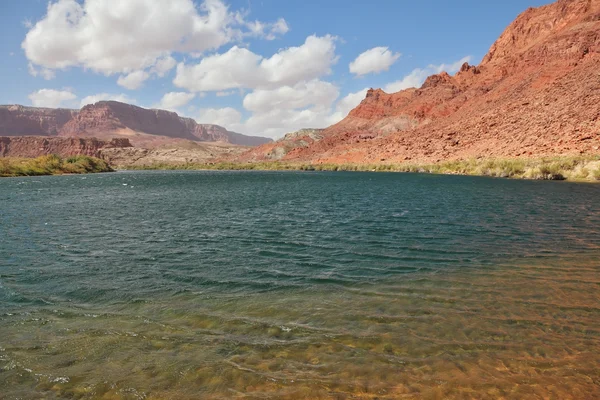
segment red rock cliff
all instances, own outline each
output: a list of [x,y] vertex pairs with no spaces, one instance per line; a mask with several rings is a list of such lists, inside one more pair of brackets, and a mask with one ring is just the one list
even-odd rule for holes
[[79,111],[73,110],[38,108],[19,106],[0,106],[0,135],[9,136],[33,135],[90,138],[95,137],[100,139],[109,140],[114,137],[124,137],[130,139],[135,145],[143,145],[155,143],[162,144],[167,143],[171,140],[183,140],[218,142],[252,146],[270,142],[267,138],[247,136],[228,131],[219,125],[199,124],[193,119],[181,117],[176,113],[163,110],[147,109],[114,101],[102,101],[95,104],[85,106]]
[[52,136],[56,136],[66,123],[77,114],[77,110],[60,109],[40,108],[26,107],[18,105],[10,105],[6,106],[0,106],[0,135],[9,136],[35,135]]
[[99,157],[101,149],[108,148],[119,148],[132,147],[127,139],[114,139],[110,141],[104,141],[92,138],[85,139],[81,138],[73,138],[51,137],[22,136],[20,137],[0,137],[0,157],[24,157],[28,158],[51,154],[56,154],[65,157],[76,155],[85,155]]
[[[421,87],[390,94],[378,89],[369,91],[365,99],[343,120],[322,132],[323,139],[305,147],[299,146],[287,150],[284,159],[320,162],[404,162],[408,160],[429,162],[475,157],[530,156],[563,154],[600,153],[600,0],[560,0],[552,4],[525,11],[510,25],[492,46],[479,66],[465,64],[454,77],[444,73],[429,77]],[[275,150],[272,144],[251,150],[241,158],[248,160],[264,159]],[[274,145],[282,148],[290,145],[282,141]]]

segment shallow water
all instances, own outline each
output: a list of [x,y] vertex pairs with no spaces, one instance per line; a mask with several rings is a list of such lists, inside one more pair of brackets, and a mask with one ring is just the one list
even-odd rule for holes
[[211,399],[279,399],[516,398],[583,399],[600,397],[600,185],[502,180],[468,177],[371,173],[239,172],[126,172],[100,175],[1,179],[0,189],[0,398]]

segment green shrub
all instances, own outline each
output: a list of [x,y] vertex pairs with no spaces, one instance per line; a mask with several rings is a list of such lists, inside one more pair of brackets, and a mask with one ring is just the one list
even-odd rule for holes
[[70,157],[65,160],[56,155],[47,155],[31,159],[11,158],[0,159],[0,176],[28,176],[58,174],[73,173],[77,173],[109,172],[113,169],[103,160],[87,156],[78,156]]

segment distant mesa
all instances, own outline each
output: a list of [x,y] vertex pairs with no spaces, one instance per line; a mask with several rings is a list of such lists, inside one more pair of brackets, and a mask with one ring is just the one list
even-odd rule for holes
[[134,146],[153,147],[170,143],[174,140],[188,140],[198,142],[221,142],[245,146],[255,146],[271,142],[272,140],[264,137],[248,136],[229,131],[221,126],[210,124],[198,124],[194,119],[181,117],[176,113],[164,110],[148,109],[115,101],[101,101],[94,104],[86,105],[80,110],[41,108],[16,105],[0,106],[0,136],[43,136],[81,138],[97,138],[101,140],[110,140],[114,138],[127,138]]

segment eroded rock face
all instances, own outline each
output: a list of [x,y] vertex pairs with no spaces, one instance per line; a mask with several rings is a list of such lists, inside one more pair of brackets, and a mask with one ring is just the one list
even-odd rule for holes
[[101,149],[110,148],[128,148],[132,147],[128,140],[121,138],[108,141],[104,141],[92,138],[73,138],[51,137],[29,136],[23,136],[19,137],[0,137],[0,157],[20,157],[31,158],[51,154],[56,154],[63,157],[67,157],[75,155],[85,155],[99,157]]
[[218,158],[238,155],[246,150],[247,148],[235,145],[221,143],[201,142],[183,142],[163,148],[148,149],[132,147],[115,148],[105,147],[100,150],[100,157],[107,161],[112,165],[118,167],[146,166],[158,164],[167,165],[179,165],[189,163],[203,164],[211,162]]
[[[478,66],[465,65],[453,76],[443,73],[429,77],[421,87],[390,94],[378,89],[369,90],[364,100],[343,120],[322,132],[323,139],[287,152],[282,160],[321,162],[362,162],[367,163],[416,161],[427,162],[475,157],[536,156],[562,154],[600,153],[600,4],[600,0],[560,0],[552,4],[525,11],[506,29]],[[273,143],[250,150],[246,159],[268,159],[273,150]]]
[[[133,142],[142,144],[159,140],[151,136],[159,136],[196,141],[219,142],[251,146],[270,142],[272,139],[242,135],[231,132],[220,126],[209,124],[198,124],[194,119],[179,117],[178,113],[154,109],[146,109],[132,105],[113,101],[104,101],[83,107],[77,116],[67,123],[60,133],[61,136],[93,136],[97,137],[110,136],[117,134],[129,136]],[[166,141],[162,140],[161,145]]]
[[56,136],[66,123],[77,114],[77,110],[26,107],[18,105],[9,105],[7,106],[0,106],[0,136],[16,136],[31,135]]
[[189,125],[175,113],[163,110],[153,110],[113,101],[104,101],[84,106],[77,115],[66,124],[60,132],[60,136],[79,137],[103,137],[120,133],[124,131],[138,132],[150,135],[156,135],[193,140],[194,138]]
[[266,144],[249,151],[237,157],[241,161],[249,161],[266,160],[275,161],[283,159],[287,154],[299,148],[306,148],[316,142],[320,141],[323,137],[322,135],[323,129],[301,129],[301,130],[289,133],[277,141]]
[[132,105],[113,101],[102,101],[95,104],[87,105],[80,110],[53,109],[18,106],[0,106],[0,135],[9,136],[32,135],[89,138],[95,137],[104,140],[109,140],[115,137],[123,137],[129,139],[134,145],[163,145],[169,143],[170,139],[229,143],[248,146],[253,146],[270,142],[267,138],[247,136],[231,132],[218,125],[200,124],[189,118],[183,118],[173,112],[154,109],[146,109]]

